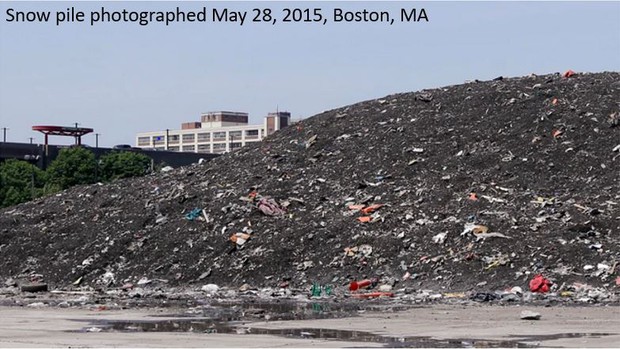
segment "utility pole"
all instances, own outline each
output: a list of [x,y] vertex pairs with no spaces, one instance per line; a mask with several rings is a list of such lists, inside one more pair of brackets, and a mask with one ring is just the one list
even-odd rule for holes
[[169,149],[169,129],[166,129],[166,133],[165,146],[166,151],[170,150]]
[[30,143],[31,144],[33,144],[33,140],[34,138],[33,137],[29,137]]
[[97,133],[95,133],[96,139],[96,148],[98,148],[98,139],[101,134]]
[[9,129],[5,127],[2,128],[3,132],[3,142],[6,143],[6,131]]
[[[79,136],[75,136],[75,144],[77,145],[79,144],[78,140]],[[75,126],[76,131],[77,131],[79,123],[78,124],[76,121]]]

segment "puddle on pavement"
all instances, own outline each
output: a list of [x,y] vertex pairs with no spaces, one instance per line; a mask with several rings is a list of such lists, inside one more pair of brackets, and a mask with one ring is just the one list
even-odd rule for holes
[[612,335],[608,333],[570,333],[530,336],[512,336],[506,340],[462,339],[437,339],[421,336],[389,336],[377,334],[372,332],[315,328],[273,329],[257,328],[252,326],[254,321],[276,321],[354,317],[366,311],[396,312],[413,308],[409,306],[396,306],[388,304],[348,303],[294,303],[290,302],[274,303],[264,303],[257,302],[244,304],[224,303],[210,304],[192,308],[179,313],[154,315],[153,317],[165,317],[169,319],[132,321],[114,320],[88,320],[91,325],[82,329],[81,332],[176,332],[232,334],[272,335],[297,339],[312,339],[333,340],[366,343],[379,343],[386,347],[413,348],[425,347],[444,348],[456,347],[461,348],[477,347],[482,348],[534,348],[539,347],[541,341],[565,338],[594,337]]
[[367,311],[397,312],[420,307],[416,306],[393,305],[381,303],[332,303],[310,302],[306,303],[292,302],[264,302],[230,303],[214,303],[191,308],[182,313],[155,315],[153,317],[207,318],[221,321],[262,320],[275,321],[321,319],[332,318],[351,317]]

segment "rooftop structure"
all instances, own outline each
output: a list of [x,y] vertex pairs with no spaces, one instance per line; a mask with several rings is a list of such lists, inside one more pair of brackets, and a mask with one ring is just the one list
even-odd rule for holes
[[277,112],[269,113],[264,119],[263,124],[248,125],[248,113],[227,111],[215,111],[201,114],[199,122],[186,122],[181,124],[181,129],[137,133],[136,138],[136,146],[143,148],[153,148],[159,150],[205,153],[225,153],[239,148],[249,143],[261,141],[265,137],[281,129],[290,125],[290,112]]
[[81,144],[81,136],[93,132],[92,128],[67,127],[65,126],[40,126],[32,126],[32,130],[40,132],[45,135],[45,139],[44,144],[48,146],[48,135],[65,136],[69,136],[74,137],[76,146]]

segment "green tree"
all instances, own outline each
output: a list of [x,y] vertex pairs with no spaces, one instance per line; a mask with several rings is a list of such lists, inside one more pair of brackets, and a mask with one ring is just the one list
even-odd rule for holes
[[43,188],[46,182],[46,173],[35,166],[27,162],[14,159],[10,159],[5,162],[0,164],[0,206],[5,207],[25,202],[40,196],[43,194]]
[[143,154],[127,151],[123,151],[119,152],[112,152],[102,157],[100,163],[100,168],[101,178],[105,181],[110,181],[115,179],[139,176],[146,174],[149,170],[151,161],[149,157]]
[[66,189],[74,185],[95,183],[96,179],[96,160],[93,152],[83,147],[75,147],[61,150],[58,156],[50,165],[47,170],[50,192],[57,188]]

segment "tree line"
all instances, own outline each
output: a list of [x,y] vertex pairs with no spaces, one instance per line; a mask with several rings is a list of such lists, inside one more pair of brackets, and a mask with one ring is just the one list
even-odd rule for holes
[[25,161],[10,159],[0,164],[0,207],[7,207],[31,200],[39,197],[52,194],[76,185],[110,181],[121,178],[140,176],[149,172],[151,167],[151,158],[143,154],[125,151],[108,153],[97,160],[93,152],[83,147],[61,149],[58,156],[45,171]]

